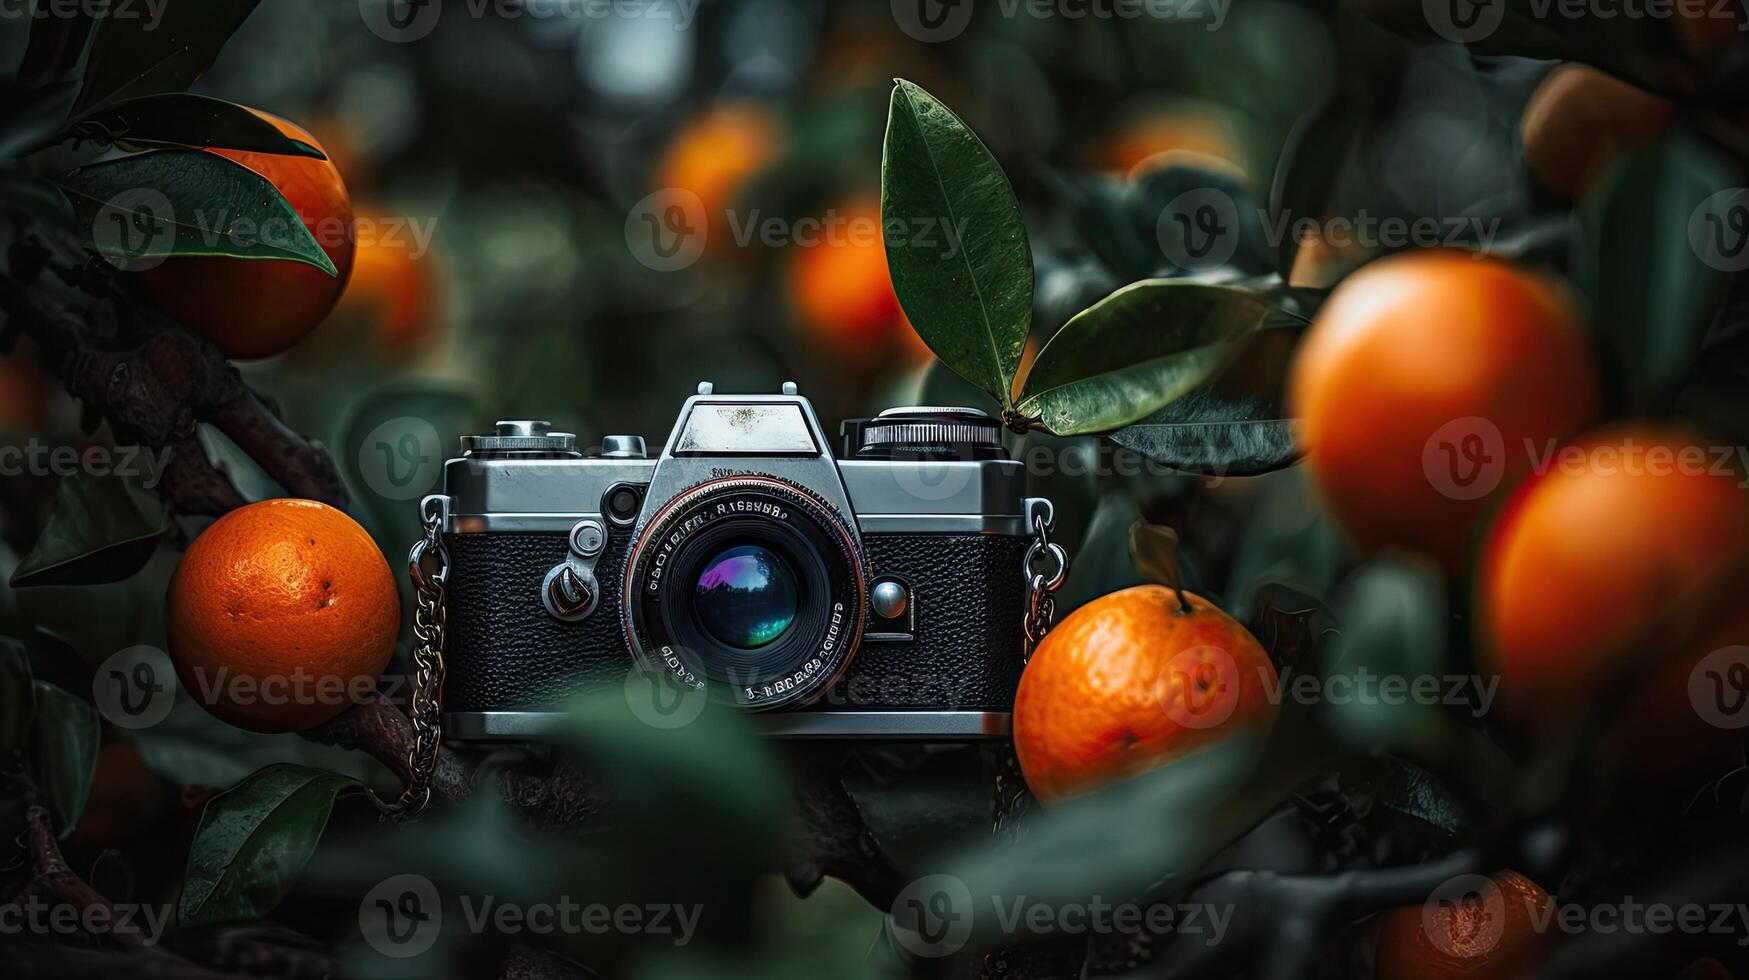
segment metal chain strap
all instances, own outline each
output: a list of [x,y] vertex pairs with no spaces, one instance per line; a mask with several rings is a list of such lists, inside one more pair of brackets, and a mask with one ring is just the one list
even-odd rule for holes
[[[1054,594],[1064,584],[1069,566],[1069,556],[1063,546],[1050,540],[1050,529],[1055,515],[1047,501],[1029,501],[1029,510],[1034,536],[1023,561],[1023,571],[1027,584],[1027,603],[1023,621],[1024,644],[1023,665],[1054,624],[1055,608]],[[1028,799],[1023,778],[1011,745],[1004,745],[997,763],[994,791],[992,836],[998,839],[1010,839],[1016,835],[1015,821],[1025,811]],[[1041,559],[1049,560],[1046,567],[1040,568]]]
[[440,497],[428,497],[422,504],[423,535],[409,553],[409,570],[416,592],[414,665],[415,683],[409,711],[414,737],[408,752],[408,776],[406,785],[396,802],[382,806],[387,818],[399,821],[415,817],[429,802],[433,777],[441,743],[441,700],[445,669],[443,657],[446,625],[446,589],[451,560],[442,536],[443,506]]
[[[1049,535],[1051,516],[1048,505],[1034,508],[1031,515],[1035,538],[1028,548],[1023,565],[1023,571],[1027,578],[1027,608],[1023,623],[1025,642],[1023,663],[1028,659],[1054,623],[1055,607],[1054,593],[1061,588],[1068,571],[1069,557],[1062,545],[1051,541]],[[1042,571],[1038,566],[1041,558],[1049,558],[1049,565]]]

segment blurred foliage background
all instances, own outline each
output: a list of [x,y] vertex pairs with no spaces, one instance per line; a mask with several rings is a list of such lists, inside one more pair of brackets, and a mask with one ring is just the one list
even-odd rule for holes
[[[546,418],[590,446],[609,433],[638,433],[659,444],[696,381],[755,392],[795,379],[829,425],[899,403],[989,403],[931,360],[893,299],[880,242],[817,246],[736,234],[764,220],[868,219],[878,214],[882,139],[892,78],[908,77],[942,98],[981,136],[1015,185],[1035,255],[1034,344],[1115,287],[1149,276],[1182,276],[1156,238],[1161,168],[1190,160],[1262,203],[1318,185],[1316,213],[1459,220],[1499,230],[1484,246],[1571,274],[1593,311],[1611,294],[1594,220],[1645,186],[1598,185],[1574,205],[1538,182],[1524,162],[1520,123],[1529,94],[1575,45],[1661,93],[1694,90],[1743,67],[1672,22],[1634,25],[1635,34],[1539,38],[1508,56],[1429,39],[1416,4],[1329,4],[1263,0],[1180,6],[1177,17],[1007,16],[1003,4],[977,4],[964,31],[928,44],[905,33],[892,3],[706,0],[692,20],[565,14],[567,6],[447,4],[430,35],[402,44],[373,31],[350,0],[266,0],[193,90],[280,114],[308,128],[338,164],[367,228],[351,283],[335,314],[288,355],[241,366],[248,383],[277,401],[290,426],[326,444],[346,478],[353,513],[394,560],[417,535],[417,499],[433,489],[458,437],[504,418]],[[559,888],[504,871],[553,861],[566,877],[620,896],[694,875],[720,904],[745,903],[756,926],[717,941],[721,959],[640,960],[650,976],[695,976],[713,967],[773,977],[870,967],[865,951],[885,947],[878,912],[837,886],[805,904],[715,856],[780,819],[749,793],[687,796],[692,813],[720,807],[707,831],[677,822],[668,800],[638,787],[687,785],[712,772],[771,772],[770,749],[734,727],[695,726],[678,745],[646,747],[626,721],[583,724],[576,741],[596,759],[637,751],[605,777],[605,795],[625,794],[632,820],[693,841],[676,850],[652,832],[577,856],[530,844],[483,800],[422,823],[385,848],[364,807],[346,811],[345,829],[281,921],[316,934],[335,934],[361,891],[390,870],[420,869],[447,889]],[[1036,490],[1053,498],[1075,561],[1058,612],[1139,580],[1124,542],[1138,517],[1179,529],[1186,585],[1246,619],[1276,607],[1368,609],[1383,588],[1406,602],[1405,622],[1372,623],[1380,647],[1443,658],[1446,633],[1462,634],[1419,568],[1358,564],[1292,468],[1257,477],[1199,477],[1149,466],[1104,440],[1032,434],[1013,447],[1048,451]],[[1042,828],[1020,859],[973,848],[953,866],[982,893],[1144,893],[1260,822],[1302,770],[1291,752],[1232,805],[1210,806],[1233,787],[1206,773],[1143,781]],[[85,863],[120,839],[187,839],[207,795],[274,761],[319,765],[390,789],[385,771],[359,754],[229,729],[186,702],[169,721],[141,734],[108,732],[98,787],[138,772],[151,788],[120,800],[134,820],[77,852]],[[163,645],[163,589],[192,524],[165,535],[141,573],[109,586],[0,588],[0,623],[30,646],[38,677],[89,691],[91,670],[120,649]],[[990,832],[976,761],[875,757],[848,784],[861,813],[915,869]],[[1380,820],[1414,825],[1377,865],[1449,850],[1466,818],[1419,770],[1360,766],[1308,795],[1357,782],[1381,802]],[[78,407],[37,369],[27,344],[0,365],[0,425],[15,437],[83,444]],[[708,215],[708,241],[698,260],[676,271],[650,268],[627,237],[639,201],[669,187],[697,193]],[[1500,761],[1426,719],[1349,717],[1333,726],[1351,746],[1396,739],[1484,775]],[[28,475],[6,478],[0,576],[10,577],[52,507],[58,479]],[[1376,252],[1292,247],[1256,240],[1285,284],[1318,294]],[[245,456],[209,430],[205,443],[251,500],[283,493]],[[1110,848],[1112,828],[1141,813],[1158,824],[1206,819],[1197,832],[1148,834],[1134,848]],[[1276,841],[1276,870],[1312,873],[1334,866]],[[173,889],[181,853],[165,853],[133,878]],[[1282,350],[1260,368],[1259,397],[1278,408]],[[12,20],[0,32],[0,61],[18,57],[24,34]],[[1724,290],[1721,281],[1676,278],[1658,288]],[[1707,120],[1737,120],[1742,106],[1722,99]],[[1649,237],[1656,227],[1614,224],[1612,235]],[[360,947],[356,970],[392,967]],[[444,970],[473,972],[465,948]]]

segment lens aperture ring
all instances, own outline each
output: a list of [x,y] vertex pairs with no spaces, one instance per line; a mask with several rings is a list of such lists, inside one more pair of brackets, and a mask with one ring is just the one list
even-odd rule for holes
[[[643,670],[665,671],[683,683],[722,694],[741,707],[759,711],[806,703],[821,695],[842,674],[856,652],[866,618],[868,572],[854,528],[833,506],[807,489],[773,477],[741,475],[704,482],[680,494],[657,511],[638,534],[628,554],[623,594],[622,622],[630,648]],[[718,632],[699,622],[695,590],[701,573],[725,548],[766,548],[785,557],[802,582],[800,608],[793,623],[778,640],[753,650],[716,642]]]

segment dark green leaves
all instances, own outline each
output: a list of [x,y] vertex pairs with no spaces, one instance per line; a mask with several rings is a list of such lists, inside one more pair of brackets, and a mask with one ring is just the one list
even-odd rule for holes
[[283,764],[266,767],[207,803],[191,846],[185,880],[178,907],[178,922],[186,926],[260,917],[276,906],[315,850],[339,794],[360,785],[353,780],[330,772]]
[[96,712],[90,705],[62,689],[38,680],[34,684],[35,704],[35,779],[55,818],[58,831],[64,834],[75,825],[85,809],[96,767],[101,731]]
[[1182,471],[1215,476],[1250,476],[1277,470],[1295,462],[1300,454],[1295,446],[1292,420],[1276,416],[1276,407],[1264,399],[1219,399],[1205,392],[1192,392],[1136,424],[1112,432],[1109,438],[1123,446]]
[[943,362],[1009,407],[1012,403],[1012,388],[1028,333],[1032,308],[1033,271],[1030,247],[1015,195],[1001,168],[975,134],[947,107],[913,83],[900,79],[893,92],[883,157],[882,210],[887,256],[895,291],[918,333]]
[[1027,378],[1017,412],[1038,419],[1047,430],[1060,435],[1104,432],[1136,422],[1204,383],[1226,366],[1269,312],[1267,305],[1245,290],[1174,280],[1149,280],[1126,286],[1068,322],[1041,352]]
[[97,476],[78,474],[64,479],[47,525],[11,577],[12,587],[103,584],[127,579],[146,564],[169,526],[157,502],[135,493],[124,478],[115,475]]
[[1730,273],[1749,267],[1749,196],[1732,190],[1742,184],[1741,176],[1718,153],[1686,134],[1678,134],[1631,158],[1613,172],[1607,185],[1581,210],[1587,252],[1576,275],[1592,294],[1601,338],[1614,355],[1633,396],[1654,396],[1685,374]]
[[271,184],[249,169],[209,152],[165,149],[81,167],[59,178],[74,206],[79,227],[90,234],[90,246],[105,254],[126,261],[197,255],[298,261],[337,276],[336,268],[292,208]]
[[162,145],[198,148],[214,147],[325,159],[321,151],[312,145],[284,135],[277,127],[243,106],[210,97],[177,92],[132,99],[92,112],[77,122],[72,131],[81,137],[143,145]]
[[25,745],[35,713],[35,693],[32,674],[26,649],[21,643],[9,637],[0,637],[0,753],[14,753]]
[[260,0],[168,0],[160,5],[128,4],[125,17],[120,5],[98,21],[75,113],[133,97],[185,89],[212,65],[227,40],[253,11]]

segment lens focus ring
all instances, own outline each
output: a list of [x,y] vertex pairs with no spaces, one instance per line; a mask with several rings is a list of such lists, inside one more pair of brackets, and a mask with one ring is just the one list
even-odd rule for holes
[[761,710],[808,702],[823,693],[847,666],[859,642],[866,614],[866,571],[854,527],[816,494],[785,481],[760,476],[733,476],[701,484],[672,499],[645,525],[628,553],[622,617],[629,645],[643,668],[667,670],[686,682],[703,675],[742,707]]

